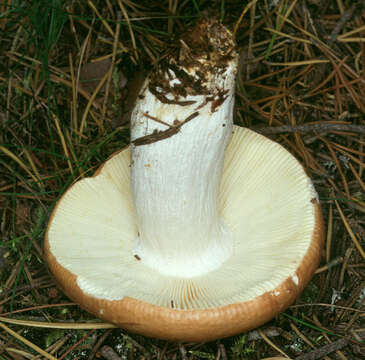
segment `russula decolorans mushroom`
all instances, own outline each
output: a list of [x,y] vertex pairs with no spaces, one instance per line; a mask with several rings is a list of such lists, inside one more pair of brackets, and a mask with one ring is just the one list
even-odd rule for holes
[[175,340],[205,341],[228,336],[254,328],[266,322],[290,305],[308,282],[319,262],[322,237],[322,219],[316,191],[299,162],[280,145],[254,132],[232,125],[234,92],[238,58],[232,34],[216,20],[202,19],[193,29],[182,36],[178,47],[173,48],[149,76],[140,93],[131,120],[131,145],[115,154],[102,165],[93,177],[83,179],[72,185],[59,201],[50,218],[45,241],[45,256],[52,272],[67,295],[85,309],[99,317],[131,331],[153,337]]

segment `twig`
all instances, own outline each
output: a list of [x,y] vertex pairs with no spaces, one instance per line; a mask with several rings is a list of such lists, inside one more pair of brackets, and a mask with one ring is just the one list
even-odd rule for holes
[[338,35],[342,30],[348,21],[350,21],[356,9],[359,5],[360,4],[355,2],[352,6],[343,13],[336,25],[329,36],[328,35],[328,40],[327,44],[331,46],[336,40]]
[[95,332],[95,329],[93,329],[86,334],[79,340],[74,344],[67,349],[59,358],[58,356],[58,360],[62,360],[65,358],[74,350],[84,341],[91,335]]
[[[278,327],[272,327],[274,326],[263,329],[261,329],[262,333],[266,335],[268,337],[273,337],[280,336],[281,332],[282,334],[282,329],[281,329]],[[255,330],[251,331],[246,334],[247,340],[247,341],[251,341],[258,340],[262,339],[262,336],[261,336],[259,331],[258,330]]]
[[285,357],[288,358],[289,358],[289,356],[275,344],[262,332],[263,331],[259,329],[258,331],[263,340],[273,348]]
[[88,360],[90,360],[94,359],[95,355],[99,348],[106,339],[110,334],[112,330],[110,329],[109,329],[100,337],[94,346],[90,354],[89,355]]
[[340,349],[341,349],[347,345],[349,341],[345,338],[342,338],[334,342],[321,347],[321,348],[317,349],[305,354],[299,356],[294,359],[296,360],[315,360],[320,359],[329,354]]
[[18,340],[20,341],[40,354],[44,357],[50,360],[55,360],[57,359],[39,347],[23,337],[12,330],[2,323],[0,323],[0,327]]
[[358,240],[356,235],[353,232],[350,225],[349,224],[337,200],[335,200],[335,204],[347,231],[354,244],[364,260],[365,258],[365,252],[362,246],[360,241]]
[[315,124],[297,125],[285,125],[273,127],[253,127],[252,130],[265,135],[270,135],[274,134],[300,132],[300,133],[315,132],[320,132],[322,133],[327,132],[338,131],[351,132],[356,133],[365,134],[365,125],[341,124],[337,124],[329,123],[319,124]]
[[336,305],[323,303],[309,303],[305,304],[301,304],[291,305],[290,308],[297,308],[313,306],[330,307],[330,308],[341,309],[357,313],[365,313],[365,310],[360,310],[352,307]]
[[343,257],[341,256],[339,256],[330,261],[325,265],[319,268],[317,268],[316,272],[315,270],[315,274],[322,273],[320,272],[326,271],[333,267],[338,265],[339,264],[343,263]]
[[227,360],[228,358],[227,359],[227,354],[225,348],[223,344],[219,344],[219,349],[222,359],[223,360]]
[[[77,306],[77,304],[68,302],[70,303],[47,304],[43,305],[39,305],[31,307],[15,310],[11,311],[13,312],[0,313],[0,316],[4,317],[5,316],[12,315],[18,313],[30,311],[34,310],[38,310],[48,308],[58,307],[71,306]],[[36,286],[37,285],[34,285],[29,288],[29,290],[33,289],[31,288]]]
[[181,344],[179,344],[179,349],[183,360],[187,360],[187,353],[185,347]]
[[104,120],[105,116],[107,110],[107,106],[110,88],[111,82],[113,76],[113,72],[115,67],[116,61],[116,57],[117,51],[120,32],[120,28],[121,14],[119,11],[117,14],[117,22],[114,40],[113,43],[112,59],[110,67],[110,69],[108,72],[108,77],[106,83],[105,91],[105,95],[101,115]]
[[116,328],[116,326],[108,323],[95,322],[95,323],[90,322],[90,323],[84,322],[86,323],[73,323],[55,322],[37,321],[21,320],[3,317],[0,316],[0,321],[7,323],[23,326],[28,326],[33,327],[53,329],[76,329],[80,330],[80,329],[84,330],[93,329],[105,329]]
[[[198,110],[185,119],[177,124],[177,125],[170,126],[167,130],[160,131],[156,130],[152,133],[138,138],[132,141],[132,143],[136,146],[144,145],[149,144],[165,139],[174,135],[179,132],[181,127],[185,124],[193,119],[199,115],[199,114]],[[156,118],[149,115],[148,116],[148,117],[167,126],[168,126],[168,124],[163,122],[160,120]],[[144,113],[142,113],[146,116],[148,115]]]

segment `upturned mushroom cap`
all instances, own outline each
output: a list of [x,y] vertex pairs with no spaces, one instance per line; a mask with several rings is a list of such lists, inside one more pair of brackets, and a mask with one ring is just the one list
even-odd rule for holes
[[313,186],[299,162],[280,145],[247,129],[234,127],[234,132],[225,154],[223,175],[219,195],[219,212],[232,233],[233,241],[233,253],[219,268],[202,275],[189,278],[162,274],[146,265],[134,255],[133,243],[138,231],[135,220],[130,188],[130,152],[129,147],[117,153],[104,163],[94,176],[77,182],[64,194],[52,213],[45,239],[45,256],[51,270],[66,294],[86,310],[107,321],[134,332],[153,337],[173,340],[204,341],[225,337],[249,330],[266,322],[289,306],[303,289],[310,279],[319,262],[323,236],[323,227],[320,206]]

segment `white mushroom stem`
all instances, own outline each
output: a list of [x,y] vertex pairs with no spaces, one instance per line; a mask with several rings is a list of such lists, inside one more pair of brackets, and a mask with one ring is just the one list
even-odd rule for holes
[[[172,56],[148,78],[132,115],[131,128],[132,150],[131,184],[139,234],[134,249],[136,257],[149,266],[164,274],[188,278],[204,274],[220,266],[232,254],[232,242],[229,229],[225,225],[220,216],[219,205],[219,192],[225,149],[232,132],[232,116],[234,100],[234,89],[237,61],[231,34],[221,25],[211,20],[198,25],[202,42],[206,48],[197,50],[202,44],[194,44],[195,48],[191,50],[185,47],[189,45],[182,41],[184,48],[179,53],[179,62],[183,56],[183,66]],[[219,32],[219,38],[213,38]],[[210,44],[206,44],[208,35]]]

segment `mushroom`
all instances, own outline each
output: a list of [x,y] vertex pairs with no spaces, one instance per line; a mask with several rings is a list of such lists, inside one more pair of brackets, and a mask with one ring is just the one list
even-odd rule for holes
[[321,212],[316,191],[300,163],[280,145],[250,130],[233,125],[234,92],[238,58],[232,34],[216,20],[201,19],[194,28],[183,35],[178,43],[150,74],[143,86],[131,118],[131,145],[111,156],[97,171],[93,177],[83,179],[73,184],[60,199],[52,213],[45,238],[45,256],[51,270],[66,294],[86,310],[107,321],[134,332],[162,339],[194,341],[205,341],[230,336],[253,328],[265,323],[292,303],[308,282],[319,262],[323,233]]

